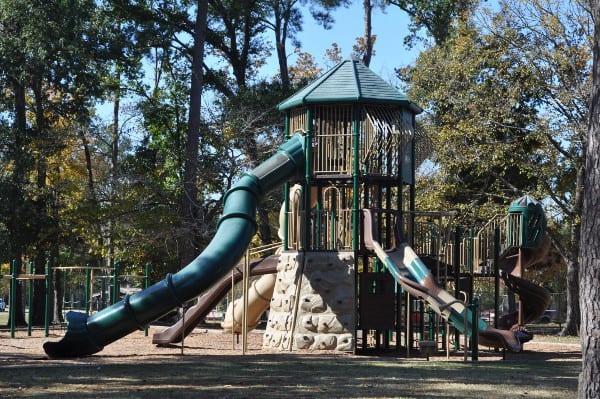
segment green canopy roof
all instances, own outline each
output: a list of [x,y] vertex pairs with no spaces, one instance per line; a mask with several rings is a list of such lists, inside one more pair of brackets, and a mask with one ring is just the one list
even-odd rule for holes
[[362,103],[396,104],[408,107],[415,113],[420,113],[422,109],[372,71],[358,60],[348,59],[338,64],[319,78],[278,105],[278,109],[281,111],[304,104],[353,102]]

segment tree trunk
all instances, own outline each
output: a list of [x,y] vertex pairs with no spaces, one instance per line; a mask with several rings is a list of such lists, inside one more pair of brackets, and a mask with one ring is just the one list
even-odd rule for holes
[[199,0],[197,10],[194,33],[194,42],[192,51],[191,78],[188,127],[185,148],[185,159],[183,189],[181,201],[182,231],[183,242],[181,256],[181,266],[185,266],[197,256],[198,244],[195,233],[198,210],[197,198],[198,190],[197,184],[198,174],[199,135],[201,120],[201,98],[203,86],[203,73],[202,69],[204,52],[204,43],[206,38],[207,24],[208,1]]
[[[47,187],[47,177],[48,163],[47,158],[50,152],[49,148],[51,139],[47,127],[48,126],[45,114],[44,104],[43,83],[39,78],[33,86],[34,97],[35,101],[35,117],[36,127],[34,131],[37,139],[41,144],[40,150],[36,160],[36,169],[37,175],[36,179],[37,199],[34,204],[36,217],[38,221],[34,234],[33,240],[36,244],[35,267],[34,273],[39,274],[45,274],[45,266],[46,252],[49,242],[47,238],[43,238],[51,228],[51,222],[48,213],[48,201],[49,195]],[[45,286],[42,280],[34,282],[34,295],[33,302],[30,306],[32,324],[37,325],[43,325],[44,321],[45,291]]]
[[593,51],[592,88],[590,106],[590,116],[587,142],[586,173],[582,222],[582,237],[585,237],[580,246],[581,271],[580,276],[580,305],[582,314],[581,321],[582,363],[582,370],[579,377],[579,398],[596,398],[600,397],[600,343],[600,291],[597,286],[600,279],[600,9],[600,3],[596,0],[592,0],[591,5],[595,27]]
[[371,59],[373,50],[372,31],[372,7],[371,0],[363,0],[364,18],[364,34],[365,46],[364,53],[362,62],[367,68],[370,64]]
[[[116,187],[119,170],[120,132],[119,127],[120,105],[120,92],[121,76],[119,67],[117,64],[115,76],[116,84],[114,93],[113,116],[112,136],[111,147],[111,175],[109,185],[109,200],[111,204],[111,209],[114,209],[117,191]],[[106,266],[110,267],[114,267],[115,261],[115,247],[114,240],[115,218],[110,212],[107,223],[107,234],[108,240],[107,259]]]
[[[21,150],[27,140],[26,111],[26,96],[24,84],[15,79],[11,79],[15,97],[14,102],[14,123],[13,127],[14,137],[12,156],[14,167],[11,180],[12,189],[11,198],[14,202],[15,206],[15,212],[11,213],[6,223],[10,237],[9,242],[9,254],[10,259],[20,259],[24,251],[26,236],[27,235],[22,218],[21,218],[25,201],[23,193],[23,188],[25,184],[25,176],[27,172],[27,163],[26,154]],[[21,284],[19,282],[16,284],[15,303],[15,308],[10,307],[9,320],[9,324],[11,313],[14,313],[16,327],[26,325]],[[10,302],[14,299],[10,297]]]
[[561,336],[579,336],[580,322],[581,315],[579,301],[579,264],[576,258],[569,256],[567,258],[567,310],[565,323],[559,334]]
[[274,8],[274,20],[275,18],[274,26],[276,49],[283,92],[286,93],[290,88],[291,84],[289,76],[286,49],[287,29],[291,5],[288,5],[290,8],[286,8],[285,2],[276,2]]
[[580,270],[579,257],[582,229],[581,222],[581,218],[583,207],[585,184],[585,166],[586,154],[584,153],[581,161],[581,165],[577,172],[575,191],[573,201],[572,214],[577,216],[571,219],[570,240],[567,250],[566,258],[567,260],[567,312],[565,325],[560,333],[561,336],[570,335],[575,336],[579,335],[581,314],[579,299],[580,292],[579,287]]

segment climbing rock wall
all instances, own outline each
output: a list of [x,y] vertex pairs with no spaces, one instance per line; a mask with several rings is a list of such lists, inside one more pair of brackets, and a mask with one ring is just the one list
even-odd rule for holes
[[274,291],[270,306],[269,318],[263,340],[263,348],[277,348],[282,350],[299,349],[352,351],[354,347],[355,282],[354,271],[354,252],[313,252],[305,253],[289,251],[281,253]]

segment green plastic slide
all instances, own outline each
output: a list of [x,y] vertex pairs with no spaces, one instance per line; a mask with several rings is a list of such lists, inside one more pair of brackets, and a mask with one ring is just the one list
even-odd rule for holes
[[176,274],[168,274],[164,280],[138,293],[126,297],[119,302],[89,317],[85,313],[71,312],[67,314],[68,325],[66,334],[60,342],[45,342],[43,346],[48,356],[55,358],[67,358],[87,356],[101,351],[103,347],[139,329],[143,329],[146,325],[187,301],[197,296],[230,271],[242,257],[256,231],[256,210],[265,193],[297,177],[304,170],[304,138],[300,135],[295,135],[280,147],[276,153],[251,172],[246,174],[226,193],[223,213],[219,221],[215,236],[203,252],[192,262]]

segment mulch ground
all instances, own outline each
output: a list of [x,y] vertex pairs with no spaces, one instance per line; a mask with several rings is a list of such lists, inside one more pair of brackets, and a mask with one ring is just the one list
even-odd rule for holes
[[48,359],[41,346],[47,341],[59,341],[66,331],[59,329],[52,330],[49,337],[43,337],[43,331],[35,330],[30,338],[25,331],[18,331],[13,339],[7,331],[0,331],[0,398],[6,398],[133,399],[185,399],[189,398],[242,399],[254,398],[291,399],[314,398],[444,398],[479,399],[486,396],[501,399],[527,398],[534,399],[564,399],[576,396],[581,357],[579,345],[536,341],[528,343],[522,353],[506,353],[505,361],[501,352],[481,349],[478,362],[463,361],[464,353],[438,353],[428,359],[415,351],[408,360],[405,353],[387,350],[358,355],[335,352],[284,352],[262,349],[262,332],[249,332],[245,354],[242,350],[242,339],[215,329],[198,328],[182,344],[161,347],[151,344],[152,334],[165,327],[150,328],[148,336],[142,331],[136,332],[109,345],[93,356],[73,359]]
[[[247,337],[246,351],[243,351],[243,337],[224,333],[219,329],[198,328],[184,340],[183,344],[177,344],[161,347],[152,344],[152,334],[160,331],[165,327],[151,327],[146,337],[143,331],[135,332],[107,346],[100,352],[88,358],[60,360],[48,359],[42,347],[45,341],[60,341],[65,331],[61,329],[50,330],[50,337],[44,337],[43,330],[34,330],[29,337],[26,331],[17,331],[14,338],[11,338],[9,332],[0,330],[0,367],[21,366],[25,364],[47,365],[71,363],[121,363],[145,361],[168,361],[188,355],[199,356],[204,355],[253,356],[279,354],[283,356],[289,355],[347,357],[391,357],[406,358],[406,352],[390,350],[380,351],[369,351],[361,355],[346,353],[324,351],[314,352],[305,351],[293,352],[286,352],[262,349],[262,331],[251,331]],[[481,348],[478,355],[480,361],[516,360],[521,361],[570,361],[581,359],[580,345],[563,343],[547,342],[541,337],[526,344],[523,352],[518,353],[502,352]],[[429,360],[442,361],[463,361],[464,351],[449,353],[439,352],[431,356]],[[411,354],[411,360],[427,360],[416,351]],[[471,361],[471,351],[466,354]]]

